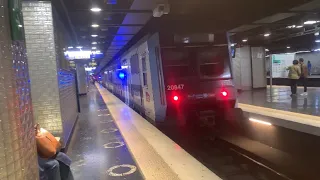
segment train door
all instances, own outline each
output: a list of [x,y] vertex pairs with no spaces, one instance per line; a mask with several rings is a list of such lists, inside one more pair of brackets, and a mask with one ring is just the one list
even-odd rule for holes
[[151,72],[149,58],[149,53],[147,49],[147,48],[140,52],[140,59],[141,75],[143,95],[143,105],[145,112],[144,110],[145,115],[153,120],[155,120],[155,111],[154,104],[153,91],[151,79]]
[[134,54],[130,59],[130,72],[131,70],[130,77],[130,81],[131,79],[130,86],[131,97],[133,101],[132,103],[135,109],[137,109],[142,112],[143,108],[143,99],[142,101],[143,94],[141,82],[139,63],[139,58],[138,54]]
[[122,93],[125,99],[125,102],[128,106],[130,101],[129,89],[129,85],[130,77],[128,77],[128,64],[127,59],[123,59],[125,60],[122,60],[121,67],[121,71],[122,75],[118,75],[121,76],[118,78],[122,79]]

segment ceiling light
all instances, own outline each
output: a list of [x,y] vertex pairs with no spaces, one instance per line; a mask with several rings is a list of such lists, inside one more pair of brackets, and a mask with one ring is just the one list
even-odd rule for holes
[[317,32],[313,35],[318,36],[319,36],[319,32]]
[[243,39],[242,42],[247,42],[248,40],[247,39]]
[[289,49],[292,47],[288,46],[285,48]]
[[94,8],[89,9],[94,12],[100,12],[101,10],[102,9],[96,7]]
[[71,46],[69,46],[68,49],[73,49],[73,47]]
[[97,42],[92,42],[92,44],[97,44]]
[[264,36],[266,37],[268,37],[272,34],[268,33],[265,33]]
[[90,35],[93,37],[97,37],[99,35]]
[[287,28],[292,29],[290,28],[295,28],[297,26],[295,25],[290,25],[292,26],[287,26]]
[[305,21],[304,24],[309,25],[311,25],[319,22],[320,21],[308,20],[310,21]]
[[77,46],[76,48],[80,49],[84,47],[81,46]]
[[90,25],[94,28],[96,28],[100,26],[97,24],[94,24]]
[[266,52],[269,52],[269,49],[265,49]]
[[98,49],[96,47],[92,47],[92,49],[95,49],[93,50]]
[[320,43],[320,40],[315,40],[316,43]]
[[298,26],[295,27],[297,28],[302,28],[304,26],[300,25]]

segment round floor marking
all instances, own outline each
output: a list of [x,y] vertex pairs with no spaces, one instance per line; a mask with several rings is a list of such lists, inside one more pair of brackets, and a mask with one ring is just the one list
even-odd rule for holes
[[[114,166],[108,169],[107,172],[109,176],[117,177],[122,176],[126,176],[132,174],[137,170],[136,166],[127,164],[122,164],[124,165],[120,165]],[[123,173],[118,173],[112,172],[116,169],[119,169],[117,168],[128,168],[131,169],[127,172]]]
[[98,115],[99,117],[104,116],[110,116],[110,114],[100,114]]
[[100,123],[110,123],[114,121],[111,120],[101,120]]
[[105,134],[115,132],[119,130],[115,128],[108,128],[110,129],[105,129],[101,131],[100,132]]
[[103,148],[109,149],[121,147],[125,145],[125,143],[123,142],[112,142],[102,145],[105,147]]

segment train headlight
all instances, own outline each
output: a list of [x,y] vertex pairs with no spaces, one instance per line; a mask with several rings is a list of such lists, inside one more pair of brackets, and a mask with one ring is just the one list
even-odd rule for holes
[[176,101],[180,100],[179,99],[179,97],[177,96],[173,96],[173,100]]

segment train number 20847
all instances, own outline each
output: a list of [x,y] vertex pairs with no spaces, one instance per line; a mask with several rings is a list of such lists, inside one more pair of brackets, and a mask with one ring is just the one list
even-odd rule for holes
[[184,88],[184,84],[180,84],[176,85],[167,85],[167,90],[170,91],[179,90],[183,90]]

